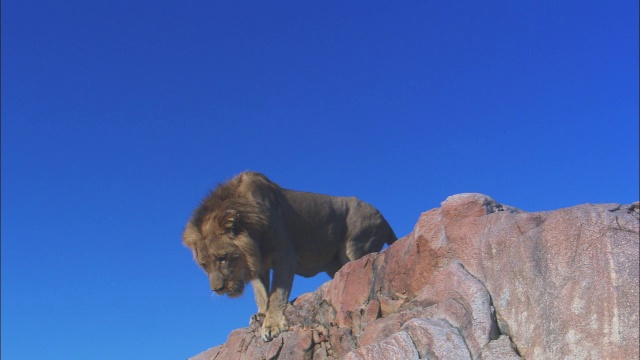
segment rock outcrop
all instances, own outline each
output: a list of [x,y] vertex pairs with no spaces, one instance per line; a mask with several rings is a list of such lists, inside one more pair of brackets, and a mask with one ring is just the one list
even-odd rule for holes
[[639,355],[639,203],[631,205],[606,204],[584,205],[548,212],[528,213],[498,203],[483,194],[460,194],[448,198],[441,207],[422,214],[413,232],[379,254],[372,254],[347,264],[329,281],[314,292],[305,294],[291,302],[286,312],[291,329],[269,343],[262,342],[259,335],[259,324],[233,331],[225,343],[192,358],[196,360],[213,359],[540,359],[637,359]]

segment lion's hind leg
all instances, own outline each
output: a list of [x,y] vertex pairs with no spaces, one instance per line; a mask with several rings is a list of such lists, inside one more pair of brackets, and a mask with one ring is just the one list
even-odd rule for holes
[[356,260],[362,257],[368,253],[365,247],[366,243],[366,236],[354,236],[353,238],[347,241],[343,247],[340,252],[340,260],[343,265],[350,261]]
[[345,263],[349,261],[360,259],[367,254],[380,251],[387,242],[389,244],[395,242],[395,236],[392,230],[388,227],[375,228],[371,227],[362,229],[354,234],[350,239],[348,239],[345,245],[343,257],[340,259]]
[[344,249],[343,251],[344,247],[337,256],[330,262],[325,265],[325,273],[330,276],[331,279],[333,279],[338,270],[347,262],[349,261],[349,260]]

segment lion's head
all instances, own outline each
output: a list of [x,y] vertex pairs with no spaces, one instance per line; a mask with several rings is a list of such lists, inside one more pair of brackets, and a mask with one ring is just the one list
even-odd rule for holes
[[231,297],[242,296],[246,283],[256,278],[257,269],[255,264],[256,258],[254,246],[248,234],[241,228],[240,215],[236,210],[225,210],[221,212],[217,211],[208,214],[199,221],[193,219],[189,221],[183,234],[183,243],[192,250],[195,260],[207,274],[209,278],[211,290],[220,295],[225,294]]

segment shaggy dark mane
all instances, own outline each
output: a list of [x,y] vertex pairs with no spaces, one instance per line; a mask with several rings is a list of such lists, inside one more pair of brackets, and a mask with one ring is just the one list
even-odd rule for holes
[[207,216],[222,208],[225,203],[236,197],[237,182],[230,182],[224,183],[219,183],[215,189],[210,191],[208,195],[203,199],[201,203],[192,215],[191,222],[196,228],[200,229]]
[[256,234],[267,225],[268,219],[267,211],[276,201],[275,194],[280,191],[280,187],[258,172],[245,172],[233,178],[228,182],[218,184],[201,203],[199,207],[195,210],[190,221],[195,228],[200,230],[211,222],[217,223],[227,210],[236,210],[240,215],[241,228],[250,233]]

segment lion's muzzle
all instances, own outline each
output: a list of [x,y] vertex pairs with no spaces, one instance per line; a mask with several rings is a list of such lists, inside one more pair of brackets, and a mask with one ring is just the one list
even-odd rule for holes
[[240,281],[227,281],[222,287],[216,288],[212,287],[212,291],[219,295],[223,295],[225,294],[231,297],[236,297],[242,295],[244,291],[245,286],[244,282]]
[[219,288],[212,288],[212,291],[219,295],[222,295],[226,293],[225,291],[225,287],[223,286]]

